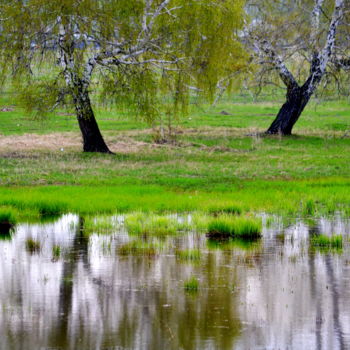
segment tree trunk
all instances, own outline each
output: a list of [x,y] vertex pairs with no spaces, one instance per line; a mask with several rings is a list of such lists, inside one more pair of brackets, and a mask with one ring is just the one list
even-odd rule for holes
[[82,84],[77,85],[72,94],[75,107],[76,111],[77,118],[82,135],[83,141],[83,148],[84,152],[94,152],[107,153],[112,154],[105,142],[99,129],[91,104],[90,98],[87,90],[83,88]]
[[307,91],[306,89],[298,87],[287,91],[287,101],[283,105],[280,110],[276,118],[266,132],[268,134],[272,134],[291,135],[293,127],[299,118],[310,99],[311,95]]

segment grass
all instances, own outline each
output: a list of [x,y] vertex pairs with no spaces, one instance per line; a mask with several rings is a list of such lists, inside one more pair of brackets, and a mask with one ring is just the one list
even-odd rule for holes
[[[319,104],[315,101],[309,105],[296,125],[294,137],[262,137],[257,134],[267,128],[283,101],[265,101],[253,102],[248,96],[234,95],[215,106],[190,107],[190,115],[177,123],[177,143],[169,145],[155,145],[152,140],[153,131],[144,124],[136,121],[126,113],[101,108],[97,110],[98,121],[108,143],[117,155],[84,154],[80,150],[78,129],[74,115],[66,116],[72,111],[61,111],[45,121],[28,120],[15,105],[11,111],[0,112],[0,132],[1,136],[0,151],[0,207],[5,205],[19,210],[21,217],[28,218],[30,214],[37,218],[69,212],[88,214],[136,211],[145,211],[158,213],[199,211],[216,215],[263,211],[270,213],[293,215],[322,215],[339,211],[346,215],[350,214],[350,141],[348,133],[350,127],[348,101],[325,101]],[[10,95],[2,95],[0,99],[0,105],[5,106],[12,104]],[[38,143],[28,142],[26,133],[34,135],[33,140]]]
[[89,216],[84,218],[84,234],[89,235],[94,233],[101,234],[110,234],[117,229],[118,225],[118,221],[117,223],[115,216],[105,215],[100,215],[98,216]]
[[190,249],[186,250],[178,250],[175,252],[176,256],[179,260],[186,261],[199,261],[201,258],[201,251],[197,249]]
[[197,278],[193,276],[192,277],[184,282],[184,287],[185,291],[190,292],[197,292],[199,289],[199,283]]
[[17,213],[14,209],[10,208],[0,208],[0,225],[7,225],[12,226],[16,225],[17,221]]
[[256,239],[261,237],[262,227],[261,219],[256,218],[240,217],[234,217],[224,214],[213,219],[209,222],[207,235],[211,238],[226,238],[233,237],[231,238],[250,239]]
[[208,212],[213,215],[228,214],[236,215],[240,215],[242,212],[242,208],[236,205],[231,204],[231,205],[220,205],[208,208]]
[[52,248],[52,255],[54,260],[58,260],[60,258],[61,252],[61,247],[57,245],[54,245]]
[[162,248],[162,246],[158,244],[136,240],[122,245],[118,247],[117,251],[119,255],[123,256],[127,256],[131,255],[133,256],[138,255],[152,257],[158,254],[158,253]]
[[328,236],[322,234],[320,235],[313,235],[310,240],[310,243],[312,248],[329,249],[342,249],[343,245],[343,239],[342,235],[338,235]]
[[26,250],[30,253],[32,254],[40,252],[41,248],[41,245],[39,241],[34,240],[30,238],[28,239],[27,239],[25,244],[26,246]]
[[143,213],[139,212],[137,213],[127,214],[125,217],[125,226],[129,234],[144,235],[151,235],[158,236],[173,235],[177,233],[182,227],[183,229],[183,225],[179,224],[178,220],[174,217],[159,215],[148,213]]

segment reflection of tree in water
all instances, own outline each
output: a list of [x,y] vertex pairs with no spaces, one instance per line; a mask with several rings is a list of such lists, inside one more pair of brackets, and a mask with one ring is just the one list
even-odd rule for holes
[[[199,292],[195,294],[187,293],[182,290],[174,290],[172,295],[163,294],[159,294],[159,298],[157,311],[152,330],[152,342],[149,348],[154,349],[166,348],[171,349],[197,349],[204,348],[204,345],[218,349],[232,349],[235,341],[241,330],[241,325],[238,317],[237,302],[235,295],[232,293],[228,286],[233,286],[236,280],[234,272],[230,275],[227,274],[227,264],[229,264],[230,254],[223,255],[226,260],[218,262],[216,253],[212,253],[205,256],[205,261],[201,264],[200,269],[201,278]],[[170,301],[170,307],[161,307]]]
[[[332,299],[332,311],[334,334],[336,337],[339,344],[339,349],[342,350],[347,348],[345,344],[344,335],[340,321],[339,304],[340,297],[338,287],[339,289],[338,283],[335,277],[333,266],[334,262],[334,257],[329,253],[323,257],[325,264],[326,272]],[[324,312],[322,305],[322,295],[318,295],[321,291],[317,291],[316,275],[317,275],[316,253],[312,251],[309,255],[311,293],[312,297],[315,302],[316,312],[316,341],[317,349],[323,349],[322,336],[322,325],[325,319]],[[321,234],[319,226],[317,223],[309,227],[310,238],[313,235],[317,235]]]
[[[111,347],[118,346],[135,349],[177,349],[181,348],[198,349],[209,343],[216,348],[231,350],[240,331],[240,324],[237,313],[236,298],[228,287],[236,284],[234,271],[228,277],[227,268],[232,257],[229,252],[217,254],[213,253],[203,256],[201,265],[182,264],[163,255],[157,257],[133,256],[126,259],[115,258],[117,262],[114,272],[117,276],[118,284],[113,283],[114,276],[97,278],[93,278],[92,268],[89,262],[89,240],[84,234],[84,220],[80,219],[73,241],[65,260],[60,284],[59,311],[56,328],[51,330],[49,345],[64,349]],[[95,291],[97,298],[93,303],[98,303],[99,311],[94,320],[87,318],[76,318],[72,324],[73,305],[78,283],[78,263],[82,264]],[[201,276],[200,290],[195,296],[185,292],[180,281],[189,270],[196,272]],[[94,330],[85,325],[90,322],[100,323],[102,328]],[[162,269],[159,283],[153,282],[159,265]],[[148,284],[143,288],[140,281],[144,281]]]
[[84,219],[80,217],[79,221],[73,241],[73,243],[65,259],[60,287],[59,300],[59,310],[57,327],[53,330],[52,343],[56,346],[64,348],[68,348],[70,342],[69,325],[69,316],[72,310],[73,298],[73,289],[74,273],[77,267],[77,263],[81,260],[83,261],[85,267],[88,268],[88,253],[89,239],[84,234]]

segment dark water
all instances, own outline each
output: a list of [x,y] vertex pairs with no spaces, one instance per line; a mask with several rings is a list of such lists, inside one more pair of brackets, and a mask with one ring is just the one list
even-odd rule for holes
[[[339,218],[315,220],[306,224],[297,220],[283,228],[282,224],[276,223],[270,229],[265,228],[263,241],[250,245],[231,243],[218,246],[207,241],[205,235],[193,233],[169,238],[157,243],[163,248],[155,255],[121,256],[118,252],[118,247],[131,239],[124,231],[108,236],[91,235],[88,239],[82,233],[83,221],[69,214],[53,224],[37,225],[19,225],[11,239],[0,241],[0,349],[7,349],[235,349],[350,349],[350,259],[347,235],[350,231],[350,222]],[[342,251],[324,252],[309,250],[309,234],[315,232],[344,234],[345,243]],[[197,262],[180,261],[175,255],[176,249],[195,249],[202,249],[201,259]],[[199,281],[199,292],[186,292],[183,282],[194,275]],[[28,237],[41,241],[41,252],[32,254],[25,248]],[[53,260],[52,249],[54,245],[61,245],[61,257]]]

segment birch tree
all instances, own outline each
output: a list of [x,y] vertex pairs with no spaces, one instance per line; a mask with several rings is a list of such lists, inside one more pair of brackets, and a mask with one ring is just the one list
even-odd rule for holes
[[286,101],[281,108],[272,124],[267,130],[267,134],[275,134],[290,135],[294,126],[319,85],[337,51],[337,35],[339,28],[342,24],[348,5],[347,0],[314,0],[299,1],[279,0],[281,1],[250,2],[250,10],[253,15],[253,20],[245,32],[246,41],[254,53],[257,62],[261,65],[271,74],[276,72],[286,88]]
[[73,103],[83,139],[83,150],[90,152],[110,152],[100,132],[92,106],[91,92],[93,88],[102,92],[101,96],[135,107],[150,120],[160,113],[161,103],[157,98],[160,94],[172,97],[173,104],[171,108],[174,113],[185,108],[189,100],[189,86],[195,86],[209,95],[213,93],[217,81],[228,72],[236,69],[237,58],[242,51],[237,39],[237,31],[243,26],[243,0],[237,0],[112,0],[28,0],[24,1],[2,1],[1,12],[4,23],[2,33],[5,39],[2,51],[10,55],[15,86],[18,91],[22,91],[21,97],[23,104],[43,112],[68,102]]

